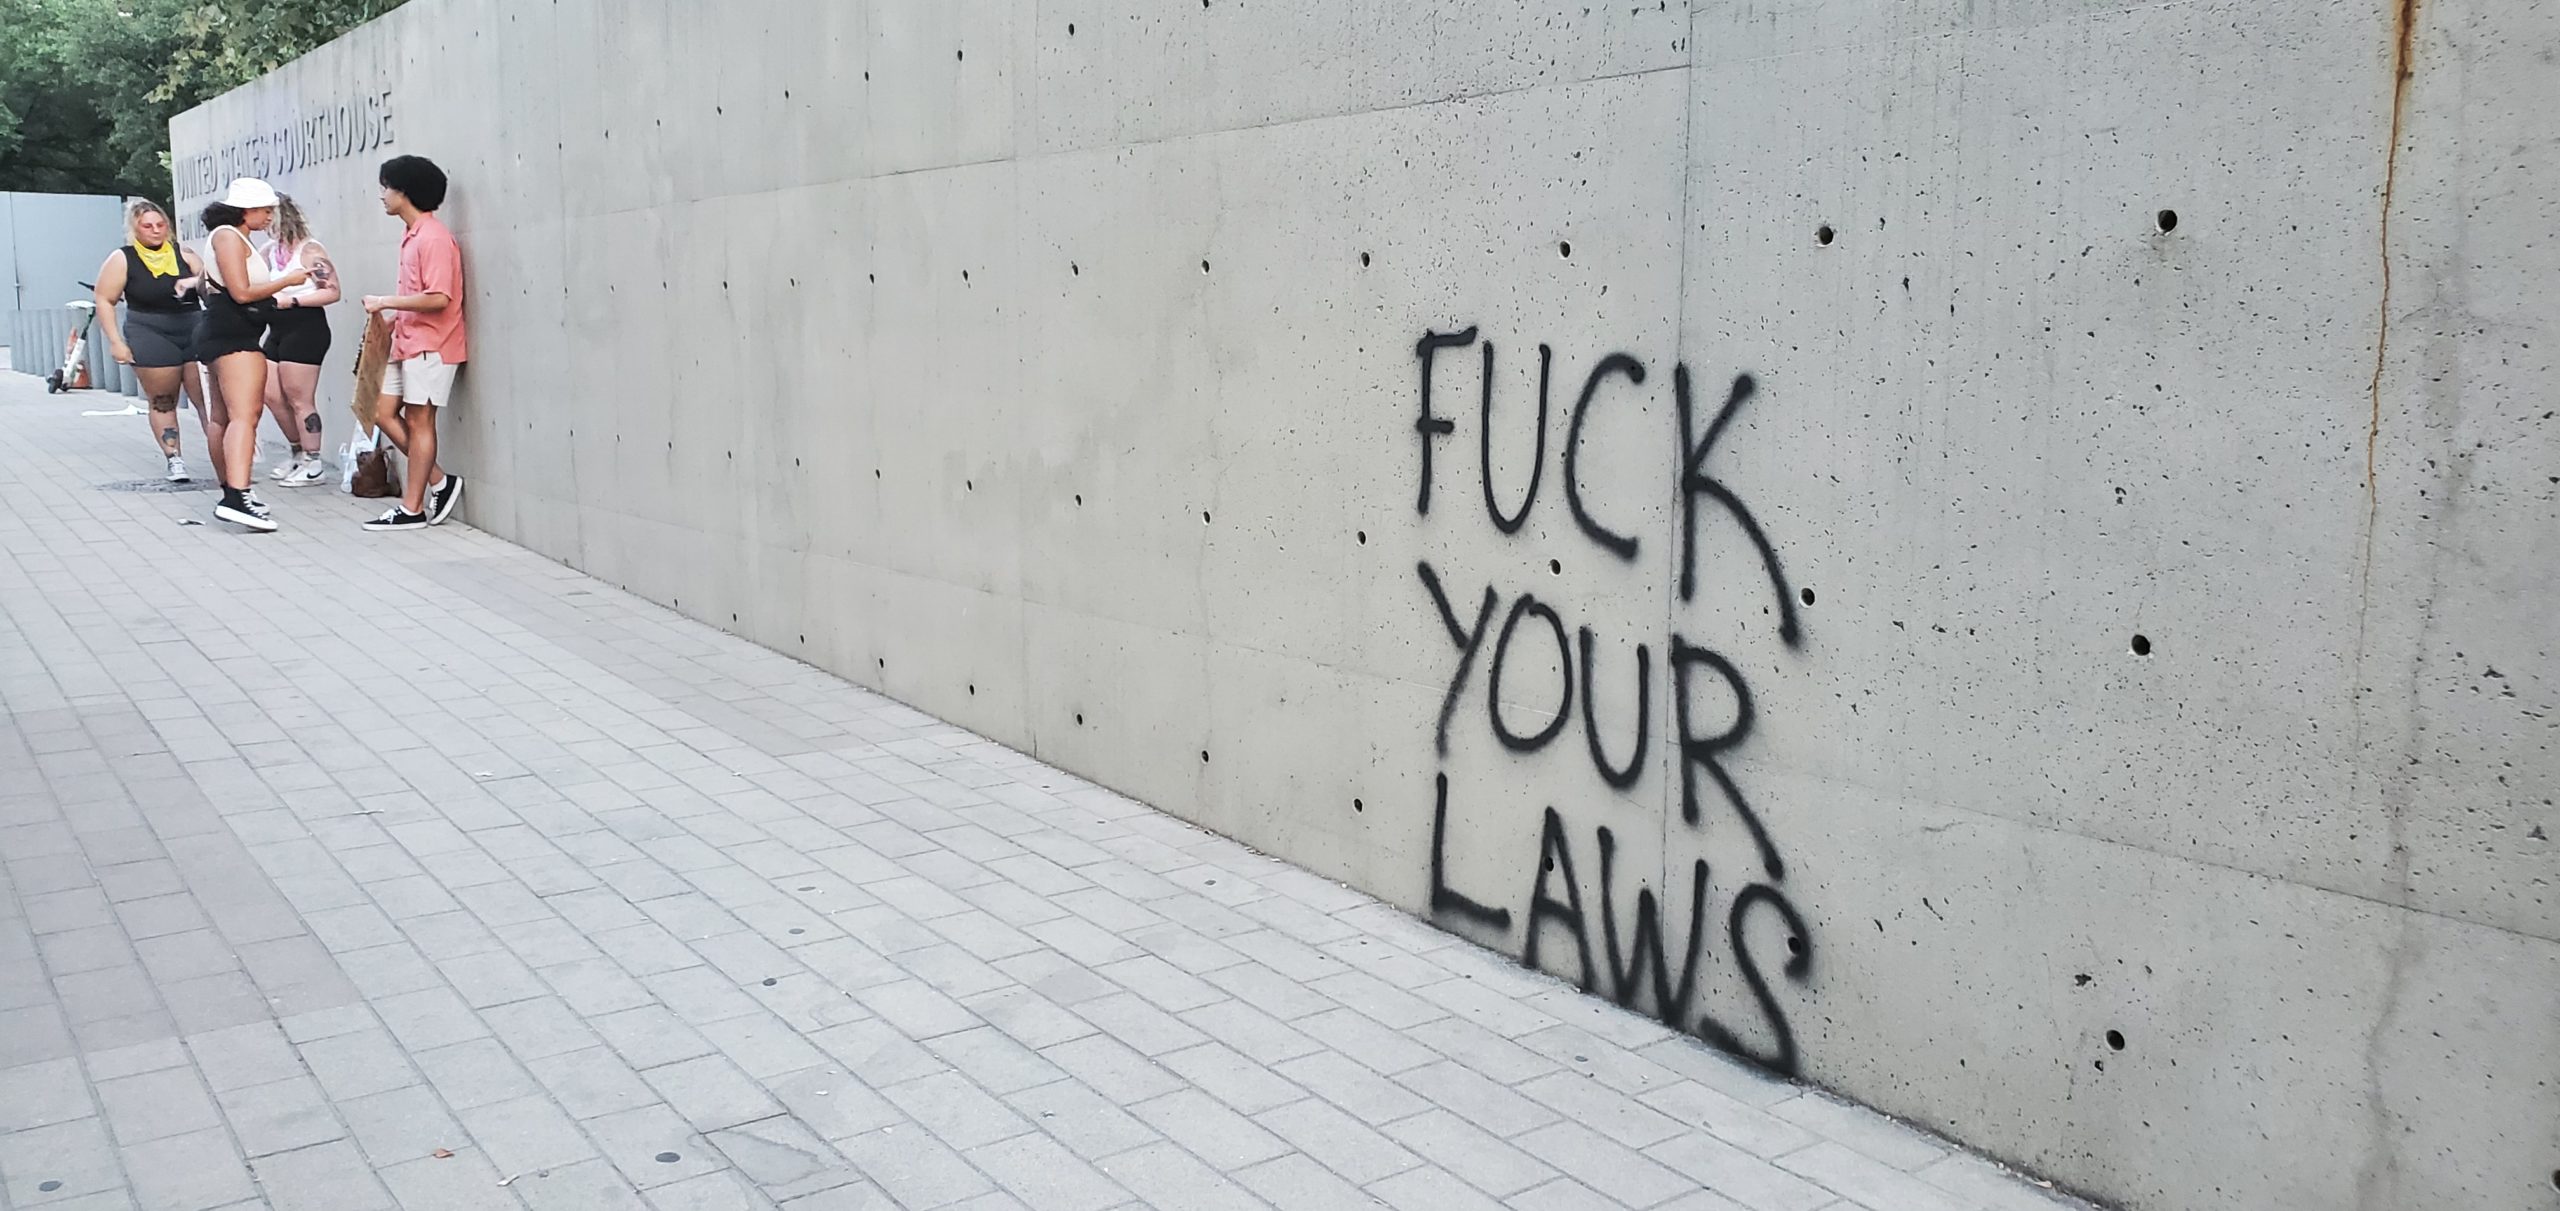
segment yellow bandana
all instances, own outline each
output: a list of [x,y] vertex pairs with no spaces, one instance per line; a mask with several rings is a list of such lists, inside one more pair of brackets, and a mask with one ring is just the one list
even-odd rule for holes
[[167,241],[157,249],[147,248],[136,242],[133,246],[146,269],[155,277],[180,277],[178,247],[174,241]]

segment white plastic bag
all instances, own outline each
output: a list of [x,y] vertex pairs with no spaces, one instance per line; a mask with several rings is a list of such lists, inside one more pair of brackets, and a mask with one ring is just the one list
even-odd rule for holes
[[339,459],[341,470],[339,487],[342,492],[351,492],[359,456],[376,448],[380,438],[380,431],[376,429],[353,437],[342,446]]

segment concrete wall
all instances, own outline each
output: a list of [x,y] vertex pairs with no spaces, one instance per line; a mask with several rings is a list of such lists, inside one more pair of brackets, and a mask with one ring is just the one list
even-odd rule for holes
[[[172,124],[180,164],[348,98],[381,97],[390,144],[276,176],[313,206],[356,293],[386,288],[396,228],[372,206],[371,164],[394,149],[443,161],[470,264],[474,355],[451,426],[475,524],[1395,902],[1732,1048],[2133,1208],[2560,1208],[2560,753],[2560,423],[2551,419],[2560,296],[2557,4],[2471,0],[1722,0],[1599,6],[1522,0],[655,2],[415,0],[386,20]],[[1619,952],[1667,934],[1666,982]]]

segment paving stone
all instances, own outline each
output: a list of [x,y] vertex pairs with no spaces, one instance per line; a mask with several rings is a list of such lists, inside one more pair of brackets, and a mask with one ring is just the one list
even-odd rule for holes
[[635,1185],[645,1189],[720,1170],[728,1161],[674,1109],[660,1103],[593,1118],[585,1124],[608,1161]]
[[1974,1204],[1924,1181],[1914,1175],[1838,1141],[1825,1141],[1778,1159],[1777,1165],[1868,1207],[1889,1207],[1897,1211],[1968,1211]]
[[385,1031],[371,1030],[316,1041],[298,1048],[303,1061],[334,1100],[344,1100],[416,1084],[422,1080],[405,1053]]
[[1464,1175],[1470,1185],[1496,1197],[1509,1196],[1558,1177],[1558,1170],[1447,1110],[1438,1108],[1383,1126],[1383,1133],[1444,1170]]
[[1049,1138],[1035,1133],[1022,1135],[970,1150],[968,1158],[1029,1207],[1050,1211],[1098,1211],[1128,1200],[1129,1192]]
[[238,1088],[219,1094],[217,1100],[245,1157],[255,1158],[343,1138],[347,1134],[317,1083],[308,1077],[296,1076],[280,1081]]
[[531,1211],[645,1211],[647,1205],[636,1188],[609,1162],[600,1158],[520,1177],[509,1189]]
[[192,1069],[167,1069],[97,1083],[96,1091],[107,1123],[120,1144],[130,1145],[222,1125],[222,1114]]
[[389,1194],[351,1142],[340,1141],[254,1159],[249,1163],[260,1189],[275,1211],[386,1211],[395,1207]]
[[497,1168],[510,1173],[567,1165],[596,1154],[577,1125],[549,1097],[537,1094],[474,1109],[457,1111],[457,1117]]
[[768,1092],[723,1056],[711,1055],[642,1070],[641,1076],[661,1097],[699,1131],[708,1132],[781,1113],[781,1107]]
[[758,1192],[773,1201],[783,1201],[864,1180],[848,1161],[809,1128],[786,1114],[710,1133],[710,1142]]
[[539,1093],[539,1087],[512,1054],[495,1039],[482,1038],[412,1053],[412,1059],[446,1105],[458,1112]]
[[530,1061],[526,1066],[571,1116],[584,1119],[631,1109],[657,1102],[658,1096],[627,1062],[610,1049],[598,1047]]
[[412,1086],[335,1102],[361,1152],[375,1165],[382,1168],[414,1159],[431,1157],[436,1150],[460,1151],[471,1148],[470,1138],[428,1086]]
[[379,1175],[401,1211],[501,1211],[524,1206],[511,1185],[504,1189],[497,1185],[504,1177],[482,1156],[474,1152],[460,1152],[448,1157],[425,1156],[379,1168]]
[[837,1141],[835,1145],[865,1177],[907,1208],[937,1208],[994,1190],[990,1180],[957,1153],[912,1123],[902,1122]]
[[1240,1113],[1197,1089],[1184,1089],[1134,1106],[1131,1111],[1166,1137],[1222,1171],[1233,1171],[1292,1152],[1293,1146]]
[[122,1148],[121,1156],[123,1171],[131,1176],[134,1199],[146,1208],[219,1207],[255,1194],[251,1172],[235,1150],[228,1133],[217,1126]]
[[1576,1122],[1557,1122],[1519,1136],[1514,1143],[1530,1155],[1606,1195],[1637,1206],[1648,1206],[1692,1189],[1696,1183],[1661,1164]]
[[92,1117],[99,1112],[79,1060],[68,1057],[0,1070],[0,1134]]
[[1255,1120],[1348,1180],[1364,1185],[1423,1163],[1418,1157],[1338,1107],[1315,1097],[1256,1114]]
[[1253,1211],[1262,1205],[1259,1199],[1169,1142],[1140,1147],[1105,1160],[1098,1166],[1105,1175],[1139,1195],[1149,1206],[1167,1211]]

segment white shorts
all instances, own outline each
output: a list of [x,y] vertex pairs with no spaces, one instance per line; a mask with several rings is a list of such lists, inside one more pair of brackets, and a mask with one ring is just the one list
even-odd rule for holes
[[438,353],[430,352],[392,362],[385,366],[380,392],[384,395],[397,397],[405,404],[440,407],[449,402],[459,365],[445,363]]

